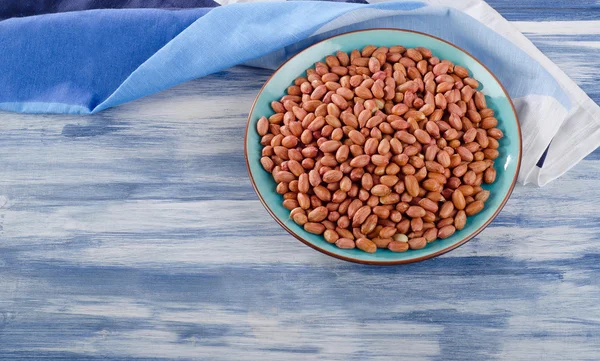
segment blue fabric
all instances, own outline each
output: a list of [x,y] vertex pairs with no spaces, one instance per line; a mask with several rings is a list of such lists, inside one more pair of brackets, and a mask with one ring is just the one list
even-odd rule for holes
[[197,19],[210,9],[201,9],[174,11],[137,9],[133,10],[96,10],[10,19],[0,22],[0,63],[6,67],[0,74],[0,108],[16,111],[87,113],[108,97],[133,71]]
[[[0,109],[21,112],[82,113],[96,112],[241,63],[272,68],[307,46],[326,37],[352,30],[379,27],[394,27],[425,32],[445,39],[465,49],[484,62],[500,79],[513,97],[535,94],[553,96],[569,109],[569,100],[554,79],[546,70],[511,43],[482,24],[456,10],[409,1],[368,4],[302,1],[270,3],[243,3],[219,7],[171,11],[141,9],[95,10],[10,19],[0,22],[0,62],[5,68],[0,74]],[[333,27],[330,31],[314,36],[319,29],[328,24]]]

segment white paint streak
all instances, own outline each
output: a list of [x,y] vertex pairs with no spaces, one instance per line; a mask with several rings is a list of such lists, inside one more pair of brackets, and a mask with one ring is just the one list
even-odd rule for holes
[[589,20],[591,21],[538,21],[540,22],[532,21],[515,21],[511,22],[519,31],[528,35],[530,34],[551,35],[580,35],[578,34],[595,35],[600,34],[600,21]]
[[116,297],[105,297],[101,299],[89,297],[74,297],[65,302],[62,300],[53,300],[51,299],[46,301],[49,305],[41,307],[39,311],[50,313],[78,315],[85,316],[97,316],[115,318],[133,319],[138,318],[142,319],[150,317],[153,314],[151,309],[135,300]]

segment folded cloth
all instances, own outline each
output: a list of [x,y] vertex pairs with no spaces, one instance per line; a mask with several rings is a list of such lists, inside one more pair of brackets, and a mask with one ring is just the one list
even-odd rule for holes
[[[0,73],[0,110],[39,113],[93,113],[238,64],[274,68],[299,51],[324,38],[349,31],[379,27],[409,29],[432,34],[458,45],[485,63],[506,87],[519,113],[523,136],[523,157],[519,182],[542,185],[559,176],[600,144],[600,108],[572,81],[504,19],[483,1],[428,0],[384,2],[368,4],[306,1],[298,2],[240,3],[217,7],[181,10],[133,9],[81,11],[4,20],[0,22],[0,64],[4,64],[4,71]],[[539,161],[546,150],[545,161]]]

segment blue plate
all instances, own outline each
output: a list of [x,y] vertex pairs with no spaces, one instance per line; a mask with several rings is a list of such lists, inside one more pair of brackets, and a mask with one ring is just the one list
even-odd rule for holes
[[[508,199],[516,182],[521,156],[521,133],[515,109],[506,91],[495,76],[479,61],[463,50],[443,40],[423,33],[394,29],[374,29],[343,34],[329,38],[317,43],[297,54],[281,66],[264,85],[258,95],[250,112],[245,137],[245,152],[250,179],[261,201],[269,212],[281,226],[305,244],[324,253],[337,258],[358,263],[390,265],[414,262],[434,257],[449,251],[465,243],[484,229],[500,211]],[[315,61],[324,61],[325,56],[333,54],[339,50],[349,52],[354,49],[360,49],[369,44],[380,46],[402,45],[408,48],[421,46],[430,49],[439,59],[447,59],[458,65],[465,66],[480,83],[480,90],[485,94],[488,106],[494,110],[499,123],[498,127],[503,131],[505,136],[500,140],[499,157],[494,161],[497,174],[495,183],[482,187],[491,191],[491,195],[483,211],[474,216],[468,217],[466,227],[449,238],[430,243],[423,249],[397,253],[384,249],[379,249],[373,255],[357,249],[340,249],[324,240],[322,236],[309,233],[290,219],[288,210],[282,206],[283,197],[275,192],[276,185],[270,174],[263,169],[260,163],[261,153],[260,137],[255,130],[258,119],[262,116],[269,116],[274,113],[270,107],[271,101],[280,99],[285,93],[286,88],[299,76],[305,74],[305,70],[314,66]]]

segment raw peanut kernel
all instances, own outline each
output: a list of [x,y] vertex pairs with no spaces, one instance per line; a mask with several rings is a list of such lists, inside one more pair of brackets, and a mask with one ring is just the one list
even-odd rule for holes
[[319,223],[314,223],[310,222],[304,224],[304,228],[307,232],[317,234],[321,234],[325,231],[326,227],[323,224]]
[[328,211],[326,207],[321,206],[314,209],[310,212],[308,214],[308,218],[309,222],[320,222],[324,220],[327,216],[328,215]]
[[419,206],[410,206],[406,212],[406,215],[410,216],[411,218],[424,217],[426,214],[426,210]]
[[459,210],[463,210],[466,206],[466,203],[465,198],[461,191],[457,189],[452,194],[452,204],[453,202],[455,208]]
[[416,250],[424,248],[427,244],[427,240],[423,237],[419,237],[417,238],[413,238],[408,241],[408,246],[409,244],[410,249]]
[[392,191],[388,186],[381,184],[374,186],[371,190],[371,194],[376,195],[374,196],[382,197],[390,194]]
[[390,251],[395,252],[406,252],[409,248],[409,246],[408,241],[404,242],[396,241],[395,240],[388,243],[387,247]]
[[334,243],[340,238],[337,232],[333,230],[329,229],[327,229],[326,231],[325,229],[324,236],[325,240],[329,243]]
[[351,249],[355,248],[355,243],[352,239],[344,238],[339,238],[335,243],[336,246],[343,249]]
[[366,238],[360,238],[356,240],[356,247],[368,253],[375,253],[377,249],[377,247],[375,243],[370,240]]
[[471,216],[476,214],[480,212],[484,207],[484,202],[477,200],[469,204],[465,209],[467,216]]
[[466,223],[467,217],[466,219],[466,214],[464,210],[459,210],[461,211],[458,211],[454,219],[454,227],[458,230],[462,230],[464,227]]
[[491,193],[481,185],[496,182],[495,160],[500,156],[500,147],[503,136],[501,120],[487,105],[487,99],[479,89],[484,89],[465,67],[436,57],[426,48],[385,47],[369,46],[348,53],[341,51],[327,57],[290,84],[281,98],[269,104],[275,114],[258,118],[255,125],[262,146],[260,162],[264,170],[271,174],[276,184],[275,192],[282,197],[283,206],[290,210],[290,219],[310,233],[322,234],[325,241],[344,249],[357,248],[365,252],[404,252],[423,248],[438,239],[444,239],[465,228],[470,217],[482,211]]
[[456,230],[454,226],[452,225],[446,225],[448,226],[441,227],[438,232],[438,238],[443,239],[447,238],[454,234]]
[[419,191],[419,184],[417,180],[414,176],[410,175],[406,175],[404,181],[406,190],[408,194],[414,197],[418,195]]

